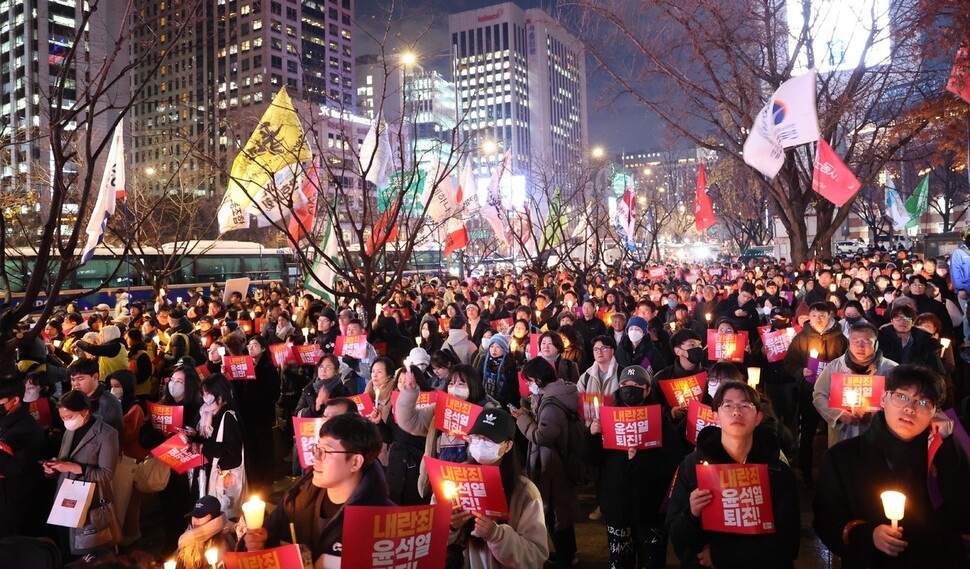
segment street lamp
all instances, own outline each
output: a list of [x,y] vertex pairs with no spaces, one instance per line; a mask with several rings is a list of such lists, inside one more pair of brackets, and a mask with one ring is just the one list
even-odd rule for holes
[[487,140],[482,143],[482,151],[484,155],[489,156],[496,154],[498,147],[496,142],[492,140]]
[[591,155],[592,154],[593,159],[598,159],[602,158],[605,154],[605,149],[601,146],[597,146],[592,149]]
[[412,52],[406,52],[401,55],[401,63],[405,66],[409,67],[414,66],[417,62],[417,56]]

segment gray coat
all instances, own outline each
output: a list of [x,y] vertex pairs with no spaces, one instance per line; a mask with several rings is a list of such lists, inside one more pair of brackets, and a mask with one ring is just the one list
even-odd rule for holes
[[[71,453],[70,450],[73,434],[69,431],[65,433],[58,455],[58,459],[81,464],[84,472],[80,475],[60,473],[58,487],[67,479],[94,482],[96,485],[91,507],[99,503],[102,494],[106,502],[113,503],[113,496],[111,482],[119,456],[118,432],[99,418],[92,415],[90,420],[94,422]],[[77,530],[70,528],[71,544]]]

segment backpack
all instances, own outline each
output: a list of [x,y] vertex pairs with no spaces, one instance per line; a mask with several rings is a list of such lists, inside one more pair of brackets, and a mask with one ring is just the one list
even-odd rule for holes
[[580,458],[578,450],[585,434],[585,424],[577,412],[567,408],[557,399],[547,396],[540,405],[550,404],[562,410],[566,418],[566,438],[565,442],[558,444],[554,447],[559,454],[563,463],[566,477],[569,482],[579,487],[587,485],[590,481],[589,473]]

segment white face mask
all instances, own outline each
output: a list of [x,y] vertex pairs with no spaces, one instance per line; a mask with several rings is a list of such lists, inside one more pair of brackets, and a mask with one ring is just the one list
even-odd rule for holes
[[75,431],[81,427],[84,423],[84,419],[81,415],[70,420],[64,421],[64,426],[67,431]]
[[720,381],[716,381],[718,382],[708,382],[708,393],[711,397],[715,397],[714,396],[720,386]]
[[210,405],[214,403],[215,403],[216,399],[214,395],[208,393],[203,395],[203,400],[205,404]]
[[26,403],[31,403],[37,401],[40,397],[40,387],[29,387],[29,386],[25,388],[25,394],[23,400]]
[[121,399],[123,395],[123,388],[119,387],[114,387],[110,389],[111,394],[117,398],[117,399],[121,400]]
[[424,339],[428,339],[430,336],[430,331],[426,329],[425,329],[421,331],[421,337]]
[[540,389],[538,385],[534,383],[529,383],[529,390],[532,395],[538,395],[540,391]]
[[499,461],[502,455],[501,450],[501,445],[490,440],[486,439],[475,439],[470,442],[468,449],[468,454],[478,463],[484,465],[494,465]]
[[634,343],[639,343],[643,339],[644,333],[638,329],[628,331],[628,335],[629,339]]
[[168,390],[171,396],[177,399],[183,396],[185,391],[184,385],[180,383],[176,383],[168,382]]
[[448,388],[448,393],[454,397],[460,398],[466,401],[469,395],[469,390],[468,386],[462,386],[450,385]]

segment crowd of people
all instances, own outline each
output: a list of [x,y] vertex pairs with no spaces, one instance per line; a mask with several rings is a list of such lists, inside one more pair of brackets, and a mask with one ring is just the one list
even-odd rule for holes
[[[802,534],[799,491],[812,493],[813,531],[846,568],[968,567],[970,461],[961,434],[968,418],[970,353],[966,300],[970,295],[970,232],[966,242],[948,258],[923,258],[900,251],[795,264],[766,258],[748,262],[670,263],[575,274],[560,269],[544,276],[507,272],[466,279],[405,277],[376,315],[338,295],[336,305],[275,282],[224,298],[218,284],[175,302],[164,290],[148,302],[130,301],[125,291],[88,314],[66,305],[30,340],[31,322],[23,323],[17,370],[0,382],[0,543],[14,536],[50,538],[65,560],[93,560],[141,544],[141,507],[156,493],[164,542],[154,554],[187,569],[209,567],[204,551],[256,551],[294,540],[308,549],[315,567],[339,567],[345,505],[420,505],[434,500],[424,459],[499,466],[510,516],[502,522],[456,509],[450,520],[446,567],[572,567],[585,553],[577,548],[578,492],[591,488],[599,505],[589,518],[602,520],[612,568],[662,568],[671,547],[683,568],[794,567]],[[774,531],[750,535],[706,529],[702,519],[715,497],[697,481],[698,466],[719,464],[766,465]],[[601,417],[579,412],[589,394],[618,407],[660,406],[661,445],[620,451],[606,445]],[[181,408],[180,433],[205,461],[183,473],[149,470],[151,451],[172,436],[151,419],[151,404]],[[417,405],[422,392],[442,392],[486,409],[464,436],[438,429],[433,406]],[[46,524],[58,491],[71,481],[94,482],[97,498],[80,528]],[[829,392],[844,375],[884,377],[884,391],[874,407],[833,408]],[[658,382],[689,377],[702,378],[696,400],[710,407],[716,422],[689,437],[688,400],[670,402]],[[251,491],[269,497],[280,480],[291,482],[260,528],[247,528],[239,506]],[[291,417],[323,417],[311,469],[300,468]],[[272,347],[279,344],[319,346],[316,363],[276,362]],[[879,497],[888,488],[907,495],[903,523],[889,523]],[[738,338],[747,335],[740,357],[711,357],[710,338]],[[251,355],[255,380],[232,381],[224,359]],[[762,340],[773,331],[787,331],[790,342],[782,357]],[[375,404],[364,415],[355,397],[363,393]],[[348,338],[360,338],[352,357],[341,349]]]

